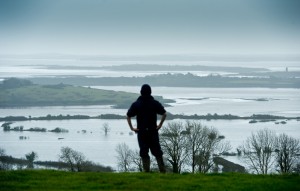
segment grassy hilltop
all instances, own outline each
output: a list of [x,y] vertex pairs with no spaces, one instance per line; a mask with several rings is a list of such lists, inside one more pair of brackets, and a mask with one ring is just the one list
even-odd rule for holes
[[145,191],[150,190],[164,190],[190,190],[192,191],[197,190],[214,191],[223,190],[239,191],[243,190],[252,191],[266,191],[264,190],[273,191],[277,190],[279,191],[300,190],[300,175],[261,175],[239,174],[232,173],[230,174],[174,174],[164,174],[152,173],[148,174],[142,173],[96,173],[90,172],[74,173],[61,171],[39,170],[26,170],[22,171],[0,171],[0,185],[1,191],[26,190],[41,190],[45,191],[50,190],[86,190],[141,190]]

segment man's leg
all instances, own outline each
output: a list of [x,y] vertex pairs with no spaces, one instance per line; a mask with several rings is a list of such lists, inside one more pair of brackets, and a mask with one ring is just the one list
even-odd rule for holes
[[156,158],[160,173],[161,172],[162,173],[166,173],[166,170],[165,165],[163,159],[163,157],[161,156],[160,156],[156,157]]
[[150,158],[142,158],[142,160],[143,168],[144,172],[150,172]]
[[163,153],[161,149],[161,147],[159,141],[159,137],[158,132],[156,132],[152,135],[152,139],[150,145],[151,145],[150,148],[151,152],[156,158],[159,169],[159,170],[161,173],[165,173],[166,171],[165,165],[163,159]]
[[150,172],[150,157],[148,153],[149,153],[149,145],[148,141],[147,136],[146,134],[142,133],[139,132],[138,135],[138,141],[140,149],[140,156],[142,160],[142,163],[144,172]]

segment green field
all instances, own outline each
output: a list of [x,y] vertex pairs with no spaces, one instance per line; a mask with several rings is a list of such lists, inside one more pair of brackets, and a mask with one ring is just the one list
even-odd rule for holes
[[247,191],[260,191],[264,190],[269,191],[277,190],[284,191],[294,190],[292,191],[300,190],[300,175],[260,175],[238,174],[234,173],[226,174],[210,174],[206,175],[202,174],[164,174],[152,173],[148,174],[142,173],[95,173],[91,172],[75,173],[59,171],[41,170],[26,170],[22,171],[4,171],[0,172],[0,191],[27,190],[65,190],[144,190],[195,190],[216,191],[220,190]]

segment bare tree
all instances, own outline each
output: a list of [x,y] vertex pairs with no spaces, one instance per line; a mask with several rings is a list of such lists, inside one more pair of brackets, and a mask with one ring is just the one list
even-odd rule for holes
[[191,154],[188,155],[189,160],[188,161],[190,164],[192,168],[192,174],[193,172],[194,174],[197,163],[196,162],[196,158],[200,150],[201,146],[202,142],[203,144],[204,135],[203,130],[204,130],[201,124],[196,122],[187,121],[186,124],[187,146],[186,144],[186,146],[187,152]]
[[[131,150],[127,144],[123,143],[119,144],[118,144],[116,148],[118,163],[118,167],[119,171],[125,172],[134,171],[143,172],[143,167],[142,160],[139,153],[139,150]],[[153,164],[151,164],[151,169],[155,169],[157,167]],[[149,160],[152,161],[154,161],[154,159]],[[149,156],[152,157],[154,156]]]
[[69,147],[62,147],[61,150],[61,155],[59,156],[60,160],[68,164],[70,169],[70,171],[75,171],[79,172],[82,171],[82,167],[84,166],[85,162],[85,156],[80,152],[74,150]]
[[202,173],[206,173],[210,171],[214,165],[213,158],[213,154],[220,154],[229,151],[231,148],[229,142],[225,142],[223,137],[219,135],[218,129],[213,128],[209,128],[196,121],[186,121],[186,130],[185,134],[187,139],[186,149],[188,154],[189,153],[187,162],[192,168],[192,172],[194,173],[197,171]]
[[33,168],[33,163],[38,157],[37,153],[32,151],[32,152],[25,155],[25,156],[28,161],[28,168]]
[[267,174],[271,168],[274,162],[273,152],[275,147],[276,136],[274,132],[268,129],[264,129],[262,130],[257,131],[259,132],[254,133],[249,137],[247,139],[245,143],[243,144],[242,149],[244,154],[244,158],[245,160],[249,165],[249,167],[259,174]]
[[[143,169],[142,160],[139,154],[139,152],[140,151],[136,150],[131,152],[130,161],[132,161],[132,162],[136,167],[137,171],[142,172],[143,172]],[[149,161],[154,161],[152,160],[151,160]]]
[[1,148],[0,149],[0,156],[4,156],[5,154],[5,150]]
[[0,149],[0,170],[6,170],[11,169],[9,164],[6,163],[2,161],[2,156],[3,156],[7,155],[5,154],[5,150],[1,148]]
[[224,142],[223,138],[220,135],[217,129],[213,128],[209,128],[205,126],[204,126],[202,131],[202,135],[201,144],[196,156],[196,164],[198,168],[198,172],[205,173],[210,172],[212,169],[214,165],[213,158],[214,155],[217,155],[227,151],[231,149],[229,142]]
[[110,130],[109,124],[108,123],[104,123],[102,128],[105,134],[106,136]]
[[229,142],[224,142],[224,137],[220,136],[218,131],[214,128],[209,128],[196,121],[187,121],[185,125],[180,122],[174,122],[170,123],[165,127],[163,128],[161,136],[162,149],[167,156],[169,162],[172,166],[174,173],[180,173],[182,169],[184,164],[191,165],[192,171],[193,173],[198,172],[205,173],[209,172],[212,168],[214,164],[213,159],[213,155],[222,153],[231,149]]
[[186,138],[185,131],[184,127],[181,122],[172,122],[167,124],[167,127],[162,128],[161,139],[160,138],[162,149],[167,156],[166,157],[168,158],[168,162],[171,164],[173,172],[176,173],[180,173],[187,157],[188,155],[185,148],[186,148]]
[[133,152],[129,147],[127,144],[123,143],[119,144],[118,144],[116,148],[118,162],[118,166],[119,170],[125,172],[129,172],[131,170],[132,166],[132,160]]
[[276,146],[276,159],[278,170],[281,173],[291,173],[295,169],[300,158],[299,153],[300,155],[300,144],[299,140],[292,138],[285,134],[281,134],[277,137]]
[[71,171],[75,171],[75,167],[74,160],[72,156],[72,152],[73,150],[71,148],[67,147],[62,147],[61,150],[61,155],[59,156],[60,160],[68,164]]

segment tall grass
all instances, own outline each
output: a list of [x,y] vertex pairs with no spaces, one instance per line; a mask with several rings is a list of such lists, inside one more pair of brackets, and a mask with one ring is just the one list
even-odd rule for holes
[[266,190],[271,191],[278,190],[283,191],[296,190],[300,190],[300,176],[296,175],[256,175],[229,173],[230,174],[210,174],[206,175],[202,174],[164,174],[152,173],[148,174],[142,173],[92,173],[94,172],[74,173],[61,171],[39,170],[27,170],[23,171],[4,171],[0,172],[0,191],[25,190],[40,190],[44,191],[51,190],[141,190],[145,191],[150,190],[197,190],[216,191],[220,190],[247,191],[259,191]]

